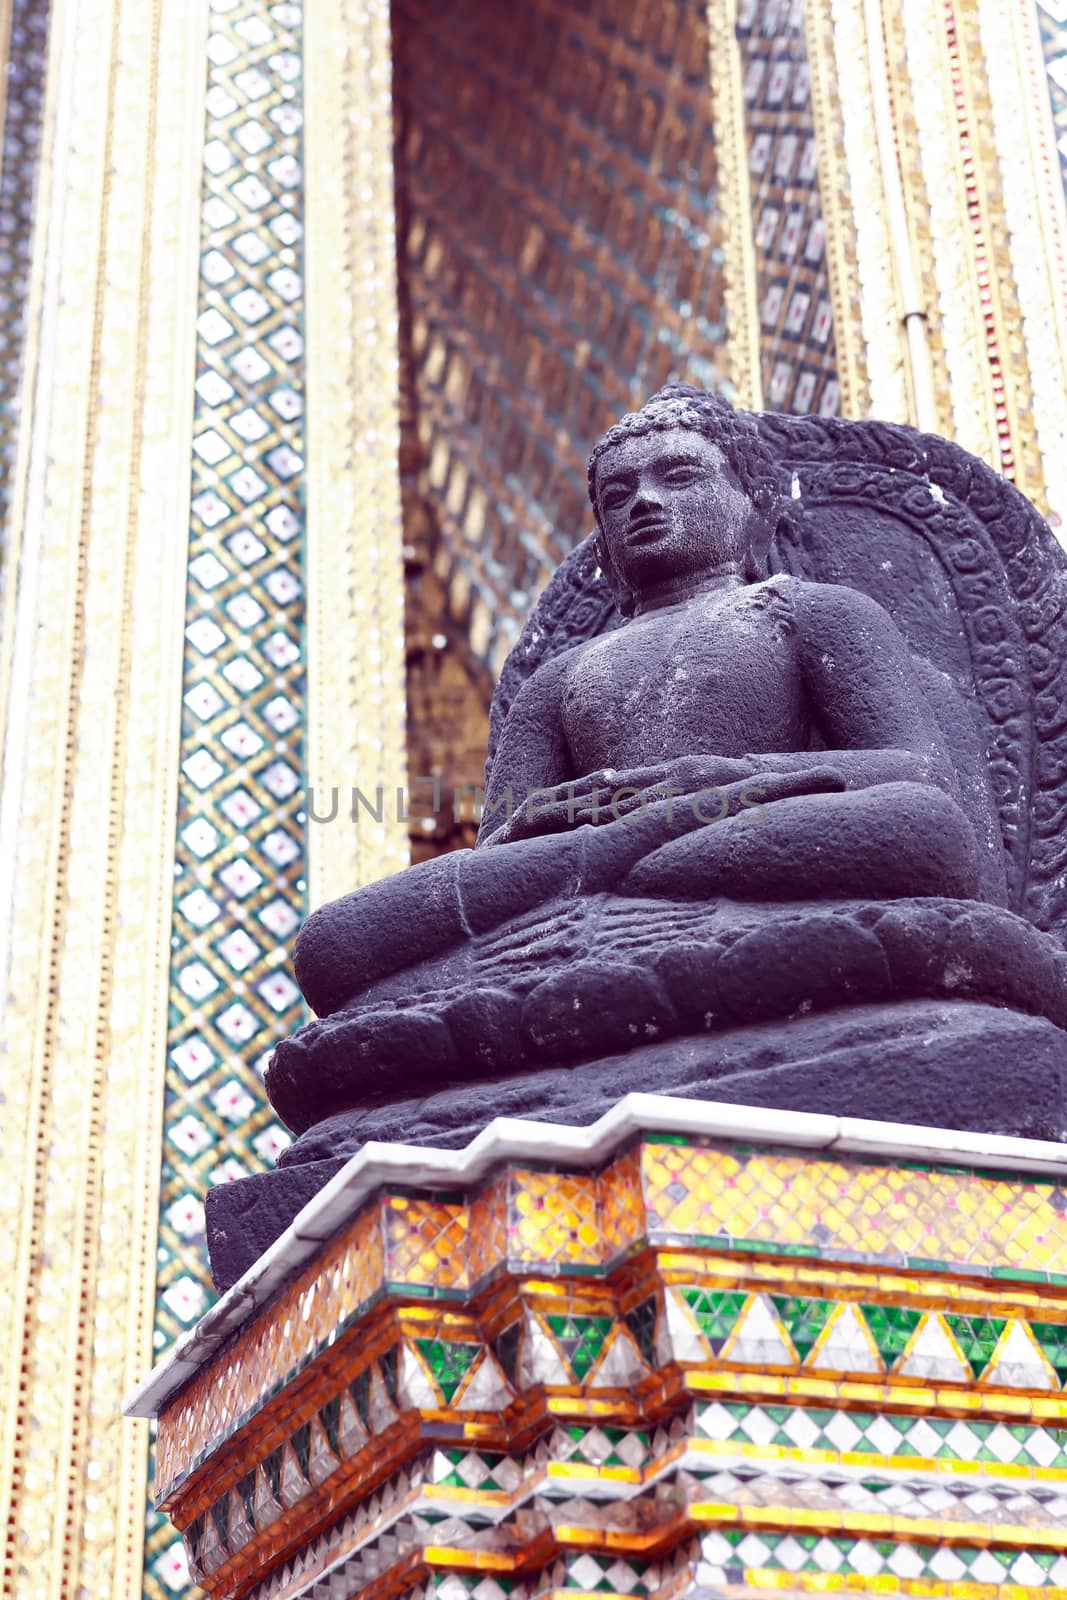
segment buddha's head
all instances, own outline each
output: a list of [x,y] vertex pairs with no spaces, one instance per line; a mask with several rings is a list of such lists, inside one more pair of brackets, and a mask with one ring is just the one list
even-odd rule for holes
[[708,577],[734,575],[750,583],[766,577],[770,540],[785,509],[780,475],[751,415],[735,411],[724,398],[679,383],[662,388],[639,412],[624,416],[596,445],[589,461],[588,486],[597,522],[597,557],[622,612],[631,616],[643,593],[666,583],[683,587],[690,578],[695,586]]

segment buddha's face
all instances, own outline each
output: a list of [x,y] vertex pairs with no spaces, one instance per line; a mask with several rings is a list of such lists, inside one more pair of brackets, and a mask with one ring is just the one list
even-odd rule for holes
[[710,575],[740,571],[746,554],[752,504],[737,483],[719,447],[699,433],[683,426],[636,436],[606,450],[599,460],[596,478],[597,505],[606,554],[619,578],[639,596],[650,587],[691,577],[696,582]]

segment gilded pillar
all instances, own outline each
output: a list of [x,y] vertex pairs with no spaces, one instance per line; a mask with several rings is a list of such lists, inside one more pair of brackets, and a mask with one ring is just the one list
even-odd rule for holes
[[119,1397],[151,1352],[181,651],[196,264],[196,224],[206,5],[116,0],[59,0],[52,9],[42,126],[44,153],[35,215],[8,555],[5,679],[8,683],[0,828],[5,922],[2,1140],[9,1173],[0,1202],[0,1268],[5,1286],[0,1333],[0,1497],[6,1534],[4,1592],[28,1596],[127,1595],[140,1589],[147,1434],[118,1420]]

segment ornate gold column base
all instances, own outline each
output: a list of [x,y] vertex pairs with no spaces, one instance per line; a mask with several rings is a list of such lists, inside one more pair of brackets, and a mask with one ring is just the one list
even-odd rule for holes
[[1067,1584],[1067,1445],[1067,1224],[1059,1182],[1067,1169],[1061,1147],[631,1095],[589,1130],[503,1121],[462,1153],[397,1149],[352,1161],[338,1193],[320,1199],[141,1392],[134,1407],[159,1413],[160,1500],[184,1533],[193,1572],[212,1595],[288,1600],[305,1595],[536,1600],[579,1593],[645,1597],[902,1592],[945,1597],[1059,1595]]
[[207,0],[174,7],[152,0],[62,0],[54,6],[31,301],[34,316],[15,498],[20,553],[13,633],[4,639],[10,682],[0,823],[10,944],[4,951],[4,1098],[0,1112],[6,1179],[0,1204],[0,1269],[5,1287],[0,1329],[0,1499],[6,1533],[4,1592],[29,1598],[139,1594],[147,1430],[123,1428],[115,1412],[123,1388],[151,1348],[180,675]]

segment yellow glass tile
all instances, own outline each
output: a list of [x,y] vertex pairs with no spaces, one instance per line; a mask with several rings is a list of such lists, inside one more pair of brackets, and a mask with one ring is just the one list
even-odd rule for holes
[[501,1174],[477,1191],[469,1203],[468,1271],[471,1284],[477,1284],[484,1276],[502,1263],[507,1257],[507,1201],[509,1181],[507,1174]]
[[510,1171],[508,1253],[511,1259],[532,1262],[564,1262],[570,1264],[599,1264],[603,1258],[597,1201],[597,1181],[594,1175],[534,1172],[512,1167]]
[[645,1235],[647,1227],[642,1178],[640,1147],[635,1146],[610,1163],[599,1178],[597,1187],[601,1229],[605,1259],[612,1259]]
[[443,1201],[434,1197],[389,1194],[384,1205],[388,1281],[438,1287],[467,1287],[469,1280],[466,1244],[468,1235],[468,1212],[465,1204]]

